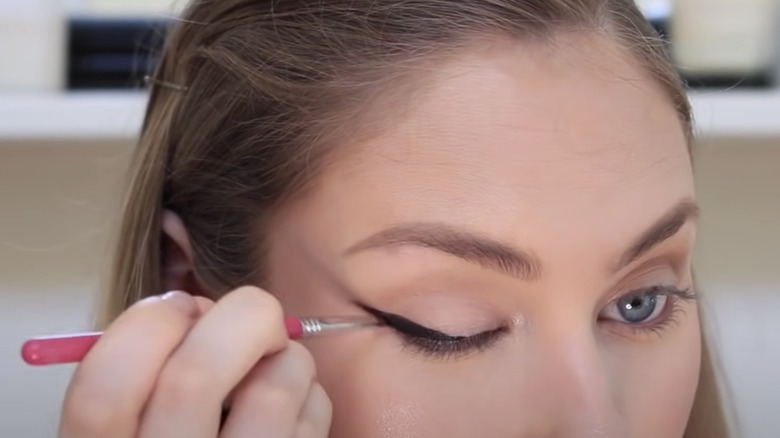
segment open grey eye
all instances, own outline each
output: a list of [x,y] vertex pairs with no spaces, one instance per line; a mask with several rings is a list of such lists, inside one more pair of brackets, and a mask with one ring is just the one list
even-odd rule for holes
[[655,311],[659,306],[659,298],[662,300],[667,297],[663,296],[660,297],[655,294],[638,294],[636,295],[629,295],[622,298],[615,302],[618,311],[621,319],[631,323],[640,323],[646,321],[650,316],[654,315]]
[[632,325],[649,325],[664,319],[666,311],[677,304],[669,299],[695,300],[695,293],[688,289],[682,290],[672,286],[659,285],[630,292],[610,302],[599,313],[599,320],[610,321]]

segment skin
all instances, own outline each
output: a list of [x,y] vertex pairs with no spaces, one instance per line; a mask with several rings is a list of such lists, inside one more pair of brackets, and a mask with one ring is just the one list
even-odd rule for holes
[[[347,146],[316,187],[282,208],[271,225],[268,262],[275,299],[256,288],[243,288],[214,303],[177,293],[181,305],[157,298],[126,311],[77,370],[66,399],[61,437],[216,437],[216,411],[237,383],[229,424],[219,437],[314,437],[579,437],[643,438],[682,437],[694,398],[700,365],[700,336],[696,302],[669,298],[674,307],[652,324],[633,325],[620,320],[613,301],[635,290],[661,284],[685,289],[692,286],[690,259],[696,230],[692,217],[624,267],[619,262],[636,241],[681,202],[695,197],[684,131],[664,92],[617,48],[597,36],[564,36],[547,46],[500,42],[471,51],[443,68],[397,123],[365,144]],[[410,345],[391,327],[370,328],[299,343],[284,341],[280,309],[291,315],[367,315],[356,302],[404,317],[447,334],[466,336],[501,328],[503,333],[486,347],[438,358]],[[522,251],[539,263],[534,275],[523,278],[427,246],[396,244],[350,250],[391,226],[432,223],[486,237]],[[172,287],[186,274],[190,255],[185,230],[176,215],[163,217],[163,231],[178,245],[180,257],[167,260]],[[119,364],[116,354],[119,348],[141,352]],[[141,328],[151,324],[160,335],[150,342]]]

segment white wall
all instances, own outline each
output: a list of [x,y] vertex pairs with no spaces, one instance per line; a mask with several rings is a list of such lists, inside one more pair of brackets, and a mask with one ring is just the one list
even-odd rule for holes
[[715,318],[713,334],[722,354],[724,366],[741,425],[742,437],[755,438],[780,438],[780,310],[780,139],[762,141],[718,141],[700,145],[695,152],[695,166],[702,216],[696,259],[696,268],[701,290],[706,294]]
[[26,338],[39,334],[63,333],[90,329],[91,300],[97,289],[98,272],[104,257],[105,237],[111,215],[118,173],[123,169],[129,149],[105,145],[52,143],[45,145],[0,143],[0,353],[0,437],[16,437],[33,438],[55,437],[59,406],[72,366],[34,368],[24,365],[19,356],[20,346]]
[[[91,296],[97,291],[98,270],[105,259],[106,231],[114,211],[117,182],[129,150],[126,145],[84,144],[12,144],[0,142],[0,341],[0,404],[0,437],[55,437],[58,408],[72,366],[33,368],[22,365],[18,352],[22,341],[31,335],[74,331],[89,328]],[[742,423],[744,438],[777,438],[780,434],[780,379],[777,372],[780,368],[780,140],[746,142],[735,140],[700,145],[696,152],[697,183],[703,211],[696,266],[702,288],[708,293],[717,325],[715,333]]]

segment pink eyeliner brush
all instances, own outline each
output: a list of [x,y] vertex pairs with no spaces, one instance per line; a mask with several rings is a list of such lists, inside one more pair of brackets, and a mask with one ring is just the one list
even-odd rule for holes
[[[26,363],[37,366],[70,363],[80,362],[103,334],[99,332],[87,333],[67,334],[32,338],[24,343],[21,350],[21,356]],[[379,324],[376,319],[361,317],[341,317],[305,318],[285,317],[284,321],[288,337],[293,340],[315,337],[329,333],[375,326]]]

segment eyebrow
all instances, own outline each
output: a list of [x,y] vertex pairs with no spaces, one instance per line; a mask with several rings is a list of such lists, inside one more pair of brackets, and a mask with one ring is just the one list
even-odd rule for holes
[[646,231],[626,250],[612,271],[617,271],[627,266],[648,252],[653,248],[678,233],[681,228],[687,223],[698,218],[699,214],[699,207],[692,199],[686,198],[679,202],[657,221]]
[[[411,223],[394,226],[374,234],[352,246],[343,253],[347,256],[370,249],[399,246],[415,246],[433,249],[488,268],[528,281],[535,281],[541,276],[542,265],[539,259],[530,253],[503,243],[494,239],[441,223]],[[692,199],[683,199],[658,220],[646,231],[626,250],[612,270],[617,271],[630,264],[659,244],[675,235],[688,222],[698,217],[699,208]]]
[[459,229],[442,223],[414,223],[395,226],[368,237],[345,251],[345,255],[349,255],[374,248],[411,245],[437,250],[490,269],[497,270],[511,276],[530,281],[537,280],[541,272],[541,264],[537,258],[530,254],[490,238]]

